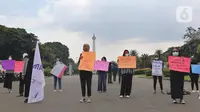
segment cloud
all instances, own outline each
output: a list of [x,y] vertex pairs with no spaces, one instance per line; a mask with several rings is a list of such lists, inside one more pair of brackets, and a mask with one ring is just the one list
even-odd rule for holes
[[[47,2],[46,7],[52,10],[46,11],[50,16],[54,18],[54,22],[59,25],[65,28],[65,29],[69,29],[76,32],[83,31],[89,34],[95,33],[100,36],[105,40],[110,41],[110,40],[114,41],[120,39],[128,39],[134,37],[141,37],[153,42],[169,41],[173,40],[177,41],[182,36],[186,26],[195,24],[200,25],[194,22],[189,24],[180,24],[176,21],[175,14],[177,6],[186,4],[193,7],[196,11],[200,8],[195,4],[200,3],[199,1],[190,2],[186,0],[180,1],[181,0],[171,1],[165,2],[157,0],[147,1],[135,1],[127,0],[129,1],[117,0],[108,0],[110,1],[104,0],[56,0],[53,2]],[[200,19],[197,12],[194,11],[194,20]]]
[[[110,60],[116,60],[116,56],[122,55],[123,49],[136,49],[140,54],[145,53],[152,54],[156,49],[160,49],[165,50],[171,46],[175,46],[183,44],[183,42],[181,38],[185,32],[186,26],[193,25],[191,26],[197,27],[200,25],[199,20],[200,18],[198,14],[200,11],[199,5],[200,1],[193,0],[193,2],[186,0],[180,0],[172,1],[172,0],[165,2],[157,0],[146,1],[118,0],[49,0],[45,0],[45,4],[38,9],[30,12],[30,13],[37,12],[36,16],[21,16],[24,14],[17,15],[3,14],[0,18],[0,24],[12,27],[22,27],[33,33],[37,35],[42,42],[55,41],[61,42],[69,47],[70,51],[70,57],[76,60],[82,50],[82,46],[84,43],[88,43],[92,46],[92,36],[94,32],[97,38],[96,43],[97,57],[99,60],[102,56],[106,56]],[[188,5],[193,7],[194,11],[194,15],[193,22],[188,24],[181,24],[176,21],[176,7],[181,5]]]

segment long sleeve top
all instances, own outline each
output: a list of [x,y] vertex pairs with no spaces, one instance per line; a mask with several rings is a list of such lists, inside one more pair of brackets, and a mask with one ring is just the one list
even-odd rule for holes
[[22,76],[25,76],[26,72],[29,59],[30,58],[26,57],[24,59],[24,65],[22,73]]
[[120,75],[129,74],[134,74],[135,73],[135,69],[133,68],[119,68],[119,73]]

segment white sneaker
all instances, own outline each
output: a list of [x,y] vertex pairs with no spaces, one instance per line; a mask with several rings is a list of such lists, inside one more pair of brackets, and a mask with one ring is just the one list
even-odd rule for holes
[[87,101],[87,103],[91,103],[91,98],[88,98]]
[[197,91],[193,90],[191,91],[194,93]]
[[126,95],[126,98],[130,98],[130,96],[128,95]]
[[84,98],[83,97],[80,101],[80,103],[82,103],[86,102],[86,99]]
[[182,104],[185,104],[185,101],[184,100],[180,100],[181,105]]
[[64,90],[59,90],[61,92]]
[[175,100],[171,101],[174,103],[172,104],[177,104],[177,101]]
[[122,98],[125,96],[121,95],[118,97]]
[[198,99],[200,99],[200,95],[199,94]]
[[54,90],[55,93],[57,90]]
[[199,90],[197,90],[197,93],[199,93]]

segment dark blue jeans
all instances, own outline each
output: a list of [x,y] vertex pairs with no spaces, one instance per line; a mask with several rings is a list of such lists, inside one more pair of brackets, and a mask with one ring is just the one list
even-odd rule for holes
[[107,74],[106,72],[102,72],[98,74],[98,91],[102,91],[106,92],[107,90],[106,86]]
[[54,90],[56,90],[57,86],[57,82],[58,80],[59,89],[61,90],[62,89],[61,78],[59,78],[55,76],[53,76],[54,78]]

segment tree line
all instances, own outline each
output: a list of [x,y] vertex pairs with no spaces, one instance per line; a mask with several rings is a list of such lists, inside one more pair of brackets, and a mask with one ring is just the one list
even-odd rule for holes
[[[31,33],[26,32],[26,30],[22,28],[9,28],[5,26],[1,25],[0,26],[0,60],[3,60],[8,59],[8,56],[13,56],[11,57],[15,60],[22,60],[22,55],[23,53],[27,53],[32,50],[36,46],[36,42],[39,41],[38,37],[35,35]],[[40,49],[42,61],[44,68],[52,68],[55,62],[56,58],[59,58],[63,63],[67,65],[71,62],[74,66],[74,61],[71,59],[69,59],[69,48],[65,45],[59,42],[48,42],[43,44],[40,43]]]

